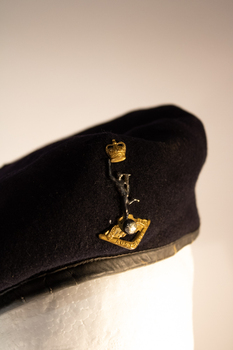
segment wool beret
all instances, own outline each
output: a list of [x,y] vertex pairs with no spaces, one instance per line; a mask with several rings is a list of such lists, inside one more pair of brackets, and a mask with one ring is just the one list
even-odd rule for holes
[[134,111],[111,121],[94,127],[44,147],[11,164],[7,164],[0,169],[0,307],[16,306],[28,301],[35,295],[56,290],[94,278],[124,271],[158,261],[174,254],[197,237],[200,223],[195,196],[195,184],[206,157],[206,135],[201,121],[191,114],[175,106],[168,105],[155,108]]

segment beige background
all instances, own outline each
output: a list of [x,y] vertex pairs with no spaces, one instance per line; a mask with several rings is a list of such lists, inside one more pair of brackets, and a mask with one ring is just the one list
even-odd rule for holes
[[0,74],[1,78],[0,129],[0,165],[9,162],[47,143],[136,108],[153,106],[166,103],[174,103],[197,115],[204,123],[207,131],[209,149],[208,160],[202,172],[197,186],[198,204],[202,222],[201,235],[193,246],[195,262],[194,312],[195,350],[231,350],[233,346],[233,256],[232,252],[233,236],[232,154],[233,108],[233,0],[184,1],[120,0],[0,0],[1,51]]

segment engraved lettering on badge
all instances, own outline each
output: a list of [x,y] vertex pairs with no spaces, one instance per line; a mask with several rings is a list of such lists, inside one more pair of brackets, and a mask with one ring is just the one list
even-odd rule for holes
[[[112,140],[112,144],[106,145],[106,152],[109,158],[108,161],[108,167],[109,177],[114,183],[119,193],[121,199],[122,215],[118,221],[117,225],[115,225],[109,230],[108,230],[103,234],[99,234],[99,238],[106,241],[124,248],[132,250],[138,246],[142,239],[150,224],[150,220],[142,219],[139,218],[135,219],[133,215],[129,214],[129,205],[135,202],[139,202],[139,199],[130,198],[130,188],[129,181],[131,174],[121,173],[118,172],[116,176],[113,175],[112,170],[112,163],[118,163],[124,161],[126,158],[126,147],[125,143],[121,141],[117,143],[116,140]],[[135,235],[131,241],[121,239],[128,235]]]

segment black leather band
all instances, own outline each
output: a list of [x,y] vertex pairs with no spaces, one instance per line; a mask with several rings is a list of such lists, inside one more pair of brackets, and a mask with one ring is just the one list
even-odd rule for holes
[[35,295],[51,293],[66,287],[81,283],[88,280],[122,272],[139,267],[148,265],[172,256],[173,255],[185,246],[193,242],[198,235],[200,229],[198,229],[165,246],[141,252],[130,252],[129,254],[117,256],[92,259],[76,264],[74,264],[52,271],[34,277],[24,281],[13,288],[6,290],[0,294],[0,305],[1,313],[30,301]]

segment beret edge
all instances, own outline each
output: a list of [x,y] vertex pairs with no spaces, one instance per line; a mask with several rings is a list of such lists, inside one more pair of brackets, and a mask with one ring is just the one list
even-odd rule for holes
[[1,313],[8,311],[16,307],[20,306],[24,303],[28,302],[39,295],[52,293],[66,287],[72,286],[77,284],[97,278],[108,276],[126,271],[132,269],[152,264],[170,257],[174,255],[185,246],[192,243],[197,237],[199,233],[199,227],[198,229],[181,237],[175,241],[164,246],[144,251],[136,252],[124,255],[97,258],[84,261],[80,263],[69,265],[31,278],[20,283],[19,284],[0,293],[0,305]]

